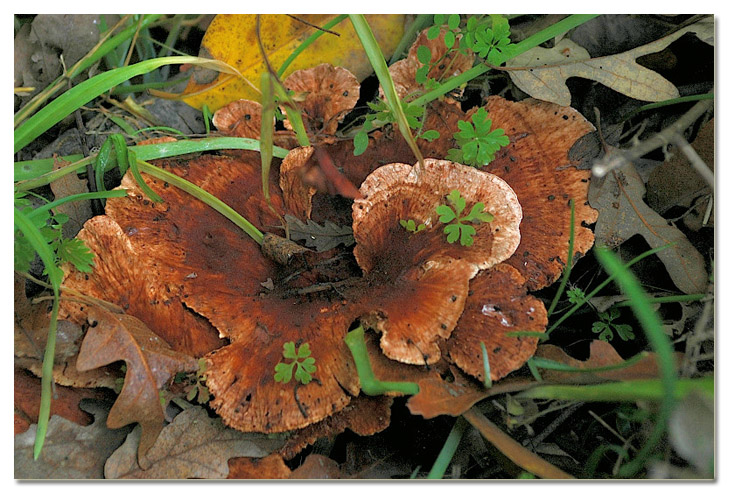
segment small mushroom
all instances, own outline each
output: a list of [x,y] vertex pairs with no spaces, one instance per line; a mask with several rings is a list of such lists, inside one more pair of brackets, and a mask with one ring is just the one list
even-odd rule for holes
[[[285,87],[294,92],[303,116],[308,122],[309,131],[314,135],[333,135],[337,128],[338,124],[349,111],[353,109],[359,97],[360,85],[355,75],[341,67],[335,67],[330,64],[325,63],[309,69],[298,70],[289,75],[284,82]],[[293,129],[287,120],[284,125],[289,129]]]
[[[475,57],[473,53],[462,54],[458,51],[450,51],[446,46],[444,39],[447,29],[442,27],[437,37],[429,40],[427,36],[428,29],[421,32],[410,48],[407,57],[392,64],[389,68],[398,96],[406,99],[418,92],[423,91],[424,85],[416,82],[416,71],[425,65],[418,60],[417,54],[419,46],[424,46],[428,48],[431,54],[430,63],[434,64],[428,72],[428,77],[435,80],[444,80],[458,75],[473,67]],[[450,99],[451,104],[456,100]],[[381,88],[381,98],[383,97]]]

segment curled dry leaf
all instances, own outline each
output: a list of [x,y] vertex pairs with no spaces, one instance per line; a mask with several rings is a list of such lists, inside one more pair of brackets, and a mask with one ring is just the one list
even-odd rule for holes
[[151,447],[164,424],[164,412],[160,403],[159,391],[176,372],[197,370],[197,361],[192,357],[173,351],[169,346],[138,319],[131,316],[114,314],[103,309],[91,307],[88,311],[90,328],[88,329],[80,350],[77,365],[81,371],[97,368],[122,360],[126,362],[127,370],[122,390],[107,419],[107,425],[111,428],[118,428],[134,422],[140,423],[142,430],[142,438],[139,451],[141,456]]
[[[68,202],[58,206],[54,210],[54,214],[63,214],[68,215],[69,219],[62,227],[63,237],[69,239],[75,237],[84,224],[93,214],[91,206],[91,201],[86,200]],[[75,174],[68,174],[50,183],[50,186],[56,200],[77,194],[85,193],[89,193],[88,182],[86,179],[81,179]],[[57,170],[69,164],[60,159],[54,158],[53,170]]]
[[293,470],[289,469],[280,455],[273,454],[263,458],[236,458],[229,461],[230,470],[228,478],[233,479],[340,479],[342,474],[337,463],[328,457],[316,454],[309,454],[300,466]]
[[218,418],[210,418],[206,410],[198,405],[183,411],[175,417],[173,421],[165,427],[139,464],[135,453],[140,442],[139,427],[129,434],[125,443],[109,457],[104,467],[104,474],[107,479],[222,479],[227,477],[229,473],[228,460],[233,457],[265,457],[282,444],[282,439],[271,438],[261,434],[247,434],[225,427]]

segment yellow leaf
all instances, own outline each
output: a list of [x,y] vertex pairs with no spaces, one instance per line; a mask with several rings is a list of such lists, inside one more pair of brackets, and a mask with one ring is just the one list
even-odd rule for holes
[[[202,108],[204,104],[214,111],[232,101],[243,98],[260,101],[260,92],[252,86],[258,84],[265,67],[256,37],[256,15],[217,15],[211,23],[202,41],[200,56],[226,62],[239,70],[243,78],[196,68],[183,95],[183,100],[193,107]],[[372,68],[348,18],[333,28],[341,36],[325,33],[297,57],[284,73],[284,77],[296,70],[312,67],[322,63],[328,63],[348,69],[361,80],[372,72]],[[273,68],[278,69],[292,52],[297,47],[314,32],[315,28],[286,15],[272,14],[261,16],[261,38]],[[391,56],[403,34],[406,15],[366,15],[367,19],[386,59]],[[316,26],[322,26],[337,15],[331,14],[312,14],[296,16]]]

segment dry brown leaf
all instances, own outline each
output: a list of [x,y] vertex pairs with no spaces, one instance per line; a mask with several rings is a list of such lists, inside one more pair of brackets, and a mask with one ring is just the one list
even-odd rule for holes
[[192,357],[172,351],[170,347],[139,320],[131,316],[115,314],[100,308],[91,307],[88,311],[90,326],[82,344],[77,363],[77,368],[82,371],[93,369],[118,361],[125,360],[127,367],[123,389],[107,417],[107,425],[111,428],[117,428],[135,422],[140,423],[143,431],[139,451],[141,456],[151,447],[164,424],[164,412],[160,402],[159,391],[176,372],[197,370],[197,361]]
[[[678,206],[689,208],[694,204],[694,208],[683,217],[684,224],[689,228],[696,231],[703,227],[707,207],[712,208],[711,204],[708,205],[708,199],[713,192],[711,187],[698,173],[687,158],[685,154],[675,148],[673,156],[665,162],[654,169],[649,176],[646,183],[646,204],[662,215],[673,206]],[[692,146],[702,160],[710,169],[714,171],[714,158],[715,138],[714,119],[711,119],[702,126],[693,142]],[[710,227],[714,226],[714,207],[706,223]]]
[[594,58],[584,49],[569,39],[563,39],[551,49],[536,47],[512,59],[507,63],[507,67],[529,67],[529,70],[510,70],[509,74],[515,84],[532,97],[566,106],[571,104],[571,96],[565,80],[571,77],[581,77],[599,82],[618,92],[639,100],[650,101],[659,101],[679,97],[679,92],[674,85],[659,74],[644,67],[635,61],[640,57],[661,51],[689,31],[696,34],[707,43],[708,27],[706,23],[696,23],[646,45],[619,54]]
[[265,457],[282,444],[283,440],[260,434],[243,433],[224,426],[219,418],[211,418],[203,407],[193,406],[179,413],[172,422],[164,428],[157,439],[141,460],[145,466],[143,470],[138,463],[136,453],[140,440],[140,431],[139,426],[129,435],[125,443],[110,456],[104,468],[104,474],[107,479],[186,479],[190,478],[209,479],[225,479],[229,473],[228,459],[235,457]]
[[[31,423],[37,423],[41,394],[40,379],[23,370],[15,368],[14,373],[14,400],[15,422],[15,434],[21,433],[27,430]],[[102,390],[90,390],[57,386],[54,390],[51,406],[50,415],[58,415],[82,426],[89,425],[92,421],[92,416],[79,408],[79,402],[83,399],[87,398],[106,399],[110,398],[111,392]]]
[[[590,383],[598,381],[613,380],[623,381],[655,378],[660,375],[657,359],[655,353],[649,353],[637,362],[624,368],[599,372],[569,372],[544,369],[539,370],[542,376],[547,382],[570,383]],[[590,357],[584,361],[578,360],[569,356],[559,347],[549,344],[538,346],[536,356],[572,366],[581,369],[597,368],[622,364],[625,360],[620,356],[610,343],[600,340],[593,340],[590,346]]]
[[[81,229],[86,221],[93,216],[90,200],[84,200],[82,201],[71,201],[56,207],[53,211],[57,214],[64,214],[68,215],[69,219],[62,227],[63,238],[73,238]],[[50,185],[56,200],[77,194],[89,192],[87,180],[78,178],[77,174],[71,173],[51,182]],[[69,164],[59,159],[54,159],[53,171],[57,170]]]
[[16,479],[103,479],[104,463],[109,456],[123,441],[128,432],[129,428],[110,430],[105,425],[108,409],[105,403],[94,400],[84,400],[80,406],[94,416],[94,422],[86,427],[56,415],[50,418],[43,448],[37,462],[32,459],[37,425],[33,425],[24,433],[15,436],[14,463]]
[[672,280],[679,290],[688,294],[704,292],[708,280],[703,257],[681,231],[644,203],[643,198],[646,190],[643,182],[632,163],[608,174],[601,183],[592,182],[589,192],[590,205],[599,210],[599,216],[595,230],[596,242],[612,248],[618,246],[636,234],[640,234],[653,249],[673,243],[671,247],[664,249],[656,254],[665,266]]

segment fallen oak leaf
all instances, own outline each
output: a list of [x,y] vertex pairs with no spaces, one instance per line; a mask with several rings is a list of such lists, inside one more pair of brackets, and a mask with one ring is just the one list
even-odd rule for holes
[[[661,51],[685,34],[690,32],[694,33],[705,42],[709,42],[706,34],[708,27],[705,23],[695,23],[648,44],[622,53],[608,56],[592,58],[587,51],[569,39],[563,39],[550,49],[536,47],[510,60],[506,65],[513,68],[508,73],[516,85],[532,97],[566,106],[570,105],[571,97],[566,81],[571,77],[581,77],[597,81],[620,93],[635,99],[647,101],[660,101],[678,97],[679,93],[676,87],[669,81],[657,73],[642,66],[635,61],[640,57]],[[514,70],[518,67],[524,67],[528,70]]]
[[[539,346],[535,356],[586,371],[587,372],[575,372],[541,368],[540,373],[544,380],[551,383],[594,383],[609,380],[616,380],[620,381],[650,379],[660,376],[658,361],[655,353],[647,353],[638,356],[636,361],[623,367],[603,371],[589,372],[589,369],[619,366],[626,362],[610,343],[600,340],[593,340],[590,345],[590,354],[588,359],[584,361],[573,358],[567,354],[559,347],[549,344]],[[678,357],[676,363],[681,362]]]
[[591,181],[588,197],[591,206],[600,211],[595,230],[596,243],[612,247],[616,247],[636,234],[640,234],[652,249],[671,243],[674,245],[657,253],[677,288],[687,294],[704,292],[708,280],[704,258],[681,231],[648,206],[643,200],[646,189],[643,182],[636,169],[631,163],[605,176],[603,181]]
[[93,399],[81,401],[80,407],[94,416],[94,422],[86,427],[57,415],[52,416],[49,421],[44,447],[37,461],[32,460],[37,425],[32,425],[26,432],[15,436],[14,474],[16,479],[103,479],[104,463],[108,457],[123,441],[128,432],[128,428],[122,429],[110,430],[105,425],[109,405],[101,401]]
[[228,459],[235,457],[265,457],[282,444],[284,440],[263,434],[242,433],[224,426],[220,418],[211,418],[202,406],[193,406],[179,413],[171,423],[165,426],[145,455],[146,470],[138,465],[135,453],[141,440],[141,435],[139,426],[129,434],[125,443],[109,457],[104,468],[104,474],[107,479],[185,479],[189,478],[210,479],[226,478],[229,473]]
[[350,246],[355,243],[351,227],[337,225],[327,220],[321,225],[309,219],[305,223],[292,215],[286,214],[284,217],[287,223],[289,234],[291,239],[296,241],[303,240],[307,247],[314,248],[319,252],[323,252],[331,249],[335,247],[339,244],[346,246]]
[[124,360],[128,366],[122,390],[107,418],[107,427],[118,428],[137,421],[143,430],[139,448],[140,460],[153,444],[163,427],[165,419],[164,412],[160,402],[159,391],[174,373],[197,370],[197,360],[190,356],[176,352],[141,321],[129,315],[118,314],[96,307],[90,307],[87,312],[90,325],[82,344],[77,361],[77,367],[81,372],[107,365],[116,361]]

